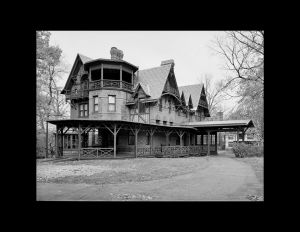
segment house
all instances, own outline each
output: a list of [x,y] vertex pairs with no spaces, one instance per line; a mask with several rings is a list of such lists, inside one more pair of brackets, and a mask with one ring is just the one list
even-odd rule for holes
[[[258,145],[259,144],[259,140],[252,134],[245,133],[244,138],[242,133],[239,133],[239,141],[242,141],[247,144],[254,144]],[[226,133],[225,136],[225,149],[232,148],[232,144],[236,142],[237,142],[237,134],[235,133]]]
[[200,84],[183,86],[178,86],[174,70],[175,64],[174,60],[166,60],[161,62],[159,66],[139,71],[139,67],[123,60],[124,53],[113,46],[110,51],[111,59],[91,59],[78,53],[70,73],[63,90],[61,92],[65,97],[71,108],[70,119],[58,120],[50,120],[46,121],[56,126],[56,156],[75,156],[79,159],[88,158],[153,157],[184,156],[192,154],[217,154],[217,133],[223,129],[233,131],[244,131],[249,127],[253,127],[252,120],[238,120],[238,122],[215,121],[209,122],[205,121],[205,117],[210,117],[204,86]]

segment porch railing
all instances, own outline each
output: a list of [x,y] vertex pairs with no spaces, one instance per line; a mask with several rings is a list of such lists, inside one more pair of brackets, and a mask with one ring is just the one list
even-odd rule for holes
[[[137,150],[138,156],[147,156],[151,154],[151,155],[169,155],[176,154],[174,155],[182,154],[197,153],[200,151],[207,152],[207,145],[199,145],[195,146],[181,146],[183,147],[177,146],[169,146],[151,147],[153,148],[147,147],[138,147]],[[210,151],[215,151],[215,146],[213,145],[210,146]]]
[[94,157],[98,158],[102,157],[108,157],[113,158],[113,154],[114,148],[82,148],[81,151],[81,157]]
[[84,90],[71,91],[69,90],[66,91],[66,99],[69,99],[83,97],[88,97],[88,90],[93,90],[105,88],[110,88],[123,89],[131,91],[133,91],[133,85],[127,82],[118,80],[110,80],[102,79],[104,80],[99,80],[86,83],[84,87]]
[[88,91],[86,90],[78,90],[74,91],[66,91],[66,99],[81,98],[88,97],[89,95]]

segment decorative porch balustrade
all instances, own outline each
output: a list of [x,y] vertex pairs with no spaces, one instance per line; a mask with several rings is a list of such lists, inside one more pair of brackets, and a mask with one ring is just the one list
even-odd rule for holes
[[66,91],[66,99],[82,98],[90,96],[89,95],[89,94],[87,90],[79,90],[75,91]]
[[105,157],[114,158],[113,155],[114,148],[82,148],[81,151],[81,157],[86,157],[103,158]]
[[[160,155],[171,155],[176,154],[174,155],[182,154],[197,153],[202,151],[207,152],[207,145],[199,145],[195,146],[181,146],[183,147],[177,146],[169,146],[155,147],[149,148],[151,147],[138,147],[137,150],[138,156]],[[213,145],[210,146],[210,151],[215,151],[215,146]],[[151,150],[151,154],[150,152]]]
[[87,82],[84,90],[71,91],[69,90],[66,91],[66,99],[70,99],[84,97],[88,97],[88,90],[92,90],[106,88],[111,88],[122,89],[130,91],[133,91],[133,85],[127,82],[118,80],[104,80],[93,81],[88,83]]

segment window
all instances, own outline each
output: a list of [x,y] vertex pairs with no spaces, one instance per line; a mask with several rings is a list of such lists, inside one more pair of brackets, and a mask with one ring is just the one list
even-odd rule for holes
[[110,95],[108,97],[108,107],[109,105],[108,111],[116,111],[116,96]]
[[170,126],[174,125],[173,124],[173,122],[170,122]]
[[178,110],[178,116],[182,115],[181,114],[181,110]]
[[78,147],[78,135],[74,135],[76,134],[72,135],[72,149],[77,149]]
[[239,134],[239,139],[242,139],[243,137],[243,135],[241,134]]
[[228,138],[228,140],[233,140],[233,136],[231,135],[229,135]]
[[203,145],[206,145],[207,143],[208,136],[207,135],[203,135]]
[[64,136],[64,149],[71,149],[71,135],[68,135],[68,134]]
[[201,135],[197,135],[197,139],[196,144],[201,145]]
[[160,124],[160,120],[156,120],[156,124]]
[[179,136],[176,140],[176,145],[180,145],[180,139]]
[[80,104],[79,112],[79,116],[82,117],[87,117],[88,115],[88,104],[87,103],[85,104]]
[[94,106],[94,112],[98,112],[98,98],[99,100],[98,96],[94,96],[93,98]]
[[188,111],[186,111],[186,118],[188,118]]
[[162,111],[162,97],[159,101],[159,111]]
[[211,144],[214,145],[215,143],[215,135],[211,135]]
[[132,131],[128,131],[128,145],[134,145],[135,140],[135,136]]
[[167,125],[167,121],[163,121],[163,125]]
[[247,135],[247,139],[254,139],[254,136],[252,135]]
[[140,102],[139,105],[139,113],[145,113],[145,104]]
[[167,101],[169,102],[169,114],[171,114],[171,100]]

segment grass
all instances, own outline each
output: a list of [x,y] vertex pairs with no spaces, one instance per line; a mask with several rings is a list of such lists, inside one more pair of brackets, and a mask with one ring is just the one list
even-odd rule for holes
[[238,160],[251,164],[251,165],[253,168],[259,181],[262,183],[264,182],[264,174],[263,176],[264,171],[263,164],[263,157],[247,157],[243,158],[238,158]]
[[79,183],[94,184],[98,185],[105,184],[135,182],[155,180],[186,174],[196,171],[196,169],[208,167],[208,160],[203,157],[192,157],[188,158],[179,158],[175,159],[165,158],[143,158],[119,160],[92,160],[70,161],[55,163],[37,163],[37,182],[43,182],[74,184]]

